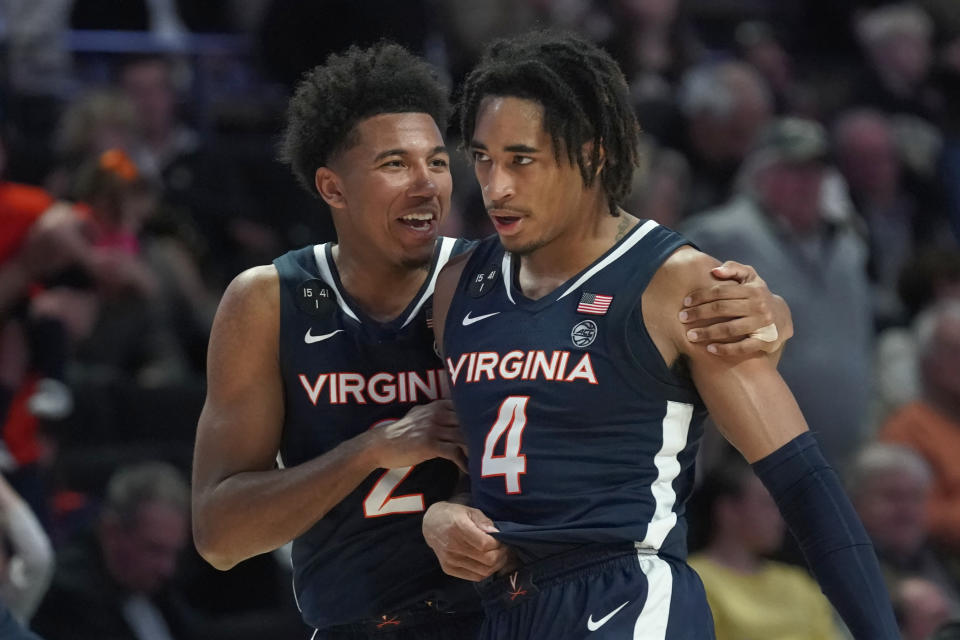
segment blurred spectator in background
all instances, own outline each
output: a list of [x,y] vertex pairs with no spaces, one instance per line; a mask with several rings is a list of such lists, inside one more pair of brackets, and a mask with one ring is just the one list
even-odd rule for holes
[[930,210],[930,198],[920,203],[907,188],[893,122],[884,114],[873,109],[859,108],[843,112],[834,124],[833,142],[838,164],[849,188],[850,196],[857,210],[866,222],[870,247],[870,274],[874,284],[876,317],[880,328],[902,320],[904,311],[896,289],[898,278],[904,266],[920,247],[939,244],[951,237],[944,221],[937,220],[938,211]]
[[768,88],[758,73],[745,63],[731,61],[720,63],[709,63],[694,67],[682,77],[677,100],[682,123],[675,139],[666,141],[687,157],[691,167],[691,179],[690,192],[687,199],[688,214],[724,203],[732,195],[733,183],[742,162],[755,142],[759,131],[769,122],[773,107]]
[[730,448],[726,460],[706,475],[691,499],[692,548],[701,548],[689,558],[689,563],[702,578],[714,620],[717,640],[740,640],[747,638],[806,640],[827,640],[840,638],[830,605],[813,579],[801,568],[764,559],[779,549],[783,541],[785,525],[771,496],[749,466]]
[[19,621],[25,624],[29,621],[47,590],[53,573],[54,559],[51,543],[44,530],[28,506],[0,474],[0,600]]
[[960,448],[960,335],[960,300],[946,300],[922,313],[916,323],[916,336],[921,385],[921,398],[897,411],[886,422],[878,435],[879,440],[903,444],[915,450],[928,462],[933,472],[933,487],[928,509],[931,538],[946,550],[955,555],[960,555],[960,466],[955,462]]
[[[51,587],[33,619],[33,628],[48,640],[264,640],[302,640],[308,634],[290,600],[276,597],[276,590],[289,587],[290,573],[279,571],[274,558],[263,555],[258,566],[241,567],[232,578],[227,573],[212,581],[188,562],[188,575],[199,584],[184,584],[177,576],[185,568],[183,552],[189,540],[189,490],[185,477],[178,469],[164,462],[147,461],[121,467],[110,477],[99,516],[90,531],[82,531],[57,552],[57,566]],[[190,549],[188,560],[197,555]]]
[[874,292],[875,315],[882,320],[881,325],[888,324],[900,314],[899,303],[896,294],[896,281],[904,264],[912,254],[916,240],[915,227],[918,214],[916,203],[900,188],[901,167],[892,125],[883,113],[870,109],[854,109],[841,114],[834,127],[833,140],[837,163],[846,181],[855,207],[866,223],[870,248],[870,275],[875,285]]
[[[61,419],[72,410],[72,394],[64,382],[68,351],[68,320],[92,316],[81,300],[69,305],[70,317],[58,314],[56,307],[63,298],[54,281],[69,266],[82,261],[89,255],[90,247],[75,208],[63,202],[57,202],[47,193],[36,187],[0,180],[0,367],[0,469],[9,474],[10,482],[44,520],[46,495],[42,487],[38,463],[41,453],[37,438],[38,418]],[[5,148],[0,139],[0,177],[4,170]]]
[[676,229],[684,215],[690,184],[690,166],[683,155],[672,149],[650,145],[641,152],[644,157],[643,166],[635,171],[631,191],[623,206],[626,210],[640,212],[643,216],[671,228]]
[[154,386],[182,379],[187,367],[184,355],[169,325],[169,310],[163,298],[159,275],[143,254],[140,233],[144,224],[153,213],[157,196],[155,186],[143,176],[127,154],[119,149],[111,149],[91,158],[81,166],[77,173],[75,192],[87,211],[87,233],[93,246],[87,269],[92,279],[77,274],[77,287],[89,289],[97,300],[99,311],[89,335],[80,337],[76,350],[77,360],[87,368],[107,369],[110,374],[121,377],[132,375],[145,384]]
[[922,578],[910,577],[900,581],[893,592],[892,599],[903,640],[931,640],[939,636],[933,635],[942,625],[950,620],[950,604],[936,584]]
[[862,443],[870,393],[872,334],[871,307],[866,270],[866,248],[849,211],[833,205],[825,207],[824,188],[829,183],[828,144],[823,127],[812,121],[785,117],[768,127],[744,164],[737,196],[723,207],[692,217],[681,230],[704,251],[727,257],[757,267],[773,290],[780,291],[791,307],[797,328],[796,345],[786,350],[778,368],[793,391],[811,430],[815,433],[829,462],[838,468]]
[[920,312],[941,300],[953,299],[960,300],[960,251],[933,248],[919,251],[904,267],[898,281],[898,291],[905,310],[904,326],[889,327],[879,335],[877,341],[874,377],[876,381],[877,393],[874,422],[879,423],[888,417],[891,412],[918,398],[920,394],[920,381],[916,337],[916,333],[912,325]]
[[937,122],[942,109],[942,102],[930,83],[930,72],[933,59],[932,39],[933,25],[928,15],[913,2],[884,5],[862,13],[856,21],[855,29],[865,57],[867,69],[856,81],[858,85],[854,91],[854,100],[859,103],[869,105],[891,114],[907,113]]
[[86,160],[112,148],[120,149],[130,153],[139,145],[140,126],[133,104],[122,92],[112,89],[95,89],[87,92],[69,104],[60,119],[54,137],[53,145],[57,164],[46,180],[46,187],[55,197],[71,197],[77,170]]
[[685,70],[704,56],[705,50],[692,27],[679,0],[614,0],[608,4],[605,34],[581,27],[580,31],[603,45],[619,63],[627,80],[639,120],[645,132],[661,140],[669,133],[670,119],[675,110],[674,87]]
[[874,545],[892,593],[896,591],[897,583],[909,577],[923,578],[934,585],[954,615],[960,615],[960,586],[930,545],[926,520],[926,509],[931,491],[932,474],[928,465],[916,452],[905,447],[882,443],[873,443],[866,446],[853,460],[847,472],[847,488],[856,509]]
[[96,530],[58,551],[56,569],[52,585],[33,620],[32,628],[48,640],[141,640],[152,638],[200,639],[191,614],[171,585],[180,552],[189,540],[189,490],[185,480],[176,469],[160,463],[147,463],[119,470],[111,479]]
[[162,56],[137,56],[124,61],[119,71],[119,86],[132,105],[139,125],[138,145],[131,151],[138,165],[145,174],[156,177],[164,176],[166,185],[187,179],[183,177],[166,177],[170,167],[182,158],[195,153],[199,146],[199,139],[196,133],[177,117],[177,94],[175,87],[173,60]]
[[787,51],[780,36],[769,23],[758,20],[749,20],[737,25],[734,35],[737,52],[742,60],[757,70],[763,78],[771,93],[774,109],[777,114],[810,117],[817,116],[818,106],[810,88],[804,86],[797,82],[792,57]]

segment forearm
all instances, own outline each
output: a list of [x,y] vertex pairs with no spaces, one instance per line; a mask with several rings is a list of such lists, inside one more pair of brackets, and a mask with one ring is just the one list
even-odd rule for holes
[[226,477],[205,491],[196,492],[194,498],[194,537],[198,550],[205,559],[217,568],[225,570],[250,557],[273,550],[302,534],[347,496],[377,467],[362,435],[342,443],[330,451],[309,461],[291,468],[242,472]]
[[899,635],[890,603],[872,544],[832,468],[826,463],[812,434],[807,431],[753,465],[755,470],[772,495],[804,554],[823,591],[858,640],[898,639]]
[[42,527],[27,504],[20,499],[4,507],[7,524],[6,531],[8,539],[13,551],[13,556],[19,558],[23,563],[26,576],[30,582],[38,581],[46,582],[52,572],[54,557],[50,541]]

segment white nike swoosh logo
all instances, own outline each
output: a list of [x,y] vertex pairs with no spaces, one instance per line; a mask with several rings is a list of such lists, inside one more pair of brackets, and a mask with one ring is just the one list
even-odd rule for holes
[[325,340],[343,331],[343,329],[336,330],[332,332],[323,335],[315,336],[311,335],[311,328],[307,328],[309,329],[305,335],[304,340],[306,344],[311,344]]
[[463,326],[467,326],[490,317],[494,316],[499,314],[501,312],[495,312],[479,316],[471,317],[469,310],[467,314],[462,321]]
[[602,618],[596,621],[593,621],[592,614],[588,617],[587,626],[588,630],[592,632],[600,628],[629,603],[628,600]]

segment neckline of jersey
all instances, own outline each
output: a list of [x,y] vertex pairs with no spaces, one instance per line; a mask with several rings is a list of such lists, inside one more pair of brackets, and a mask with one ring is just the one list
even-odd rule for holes
[[[639,233],[641,238],[636,238],[636,243],[651,230],[659,225],[653,221],[640,219],[636,225],[622,238],[616,242],[594,261],[556,287],[554,290],[537,299],[531,299],[524,295],[519,285],[519,261],[512,260],[513,255],[504,249],[502,254],[503,262],[502,269],[509,299],[519,308],[533,312],[537,312],[553,304],[570,293],[572,289],[586,284],[591,278],[610,265],[603,265],[600,269],[595,268],[605,261],[627,243],[634,243],[634,237]],[[590,275],[581,282],[578,281],[586,274]],[[589,273],[595,269],[596,273]],[[612,292],[598,292],[608,294]]]
[[438,256],[443,246],[444,236],[439,236],[436,241],[430,268],[422,285],[408,303],[402,312],[392,319],[386,322],[380,322],[369,316],[350,294],[342,283],[332,252],[333,242],[326,242],[323,246],[323,255],[332,279],[331,286],[335,287],[346,305],[350,309],[356,314],[358,324],[373,329],[379,334],[397,334],[407,325],[414,310],[419,304],[425,293],[433,282],[434,273],[438,268]]

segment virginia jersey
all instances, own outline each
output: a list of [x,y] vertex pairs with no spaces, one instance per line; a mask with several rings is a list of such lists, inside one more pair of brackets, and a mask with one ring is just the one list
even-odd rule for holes
[[645,328],[640,297],[659,265],[680,246],[688,243],[682,236],[649,220],[640,224],[589,267],[541,299],[527,299],[514,283],[519,259],[504,250],[495,236],[481,242],[468,260],[449,309],[444,330],[444,354],[452,386],[451,391],[468,445],[473,504],[497,523],[499,539],[515,548],[523,561],[530,561],[586,544],[633,542],[639,547],[681,558],[686,556],[684,504],[693,486],[693,464],[706,410],[688,377],[668,368]]
[[[285,418],[279,459],[285,467],[304,463],[369,429],[403,417],[412,406],[448,396],[447,381],[435,349],[431,325],[433,288],[439,270],[450,257],[465,250],[465,241],[440,238],[424,285],[405,311],[392,322],[379,323],[366,316],[341,285],[328,243],[286,253],[274,261],[280,278],[281,315],[279,353],[285,396]],[[450,497],[458,478],[457,466],[439,458],[410,467],[377,470],[293,543],[294,590],[305,621],[316,628],[363,621],[428,601],[441,608],[473,602],[474,594],[469,584],[446,576],[421,534],[422,513],[431,503]]]

